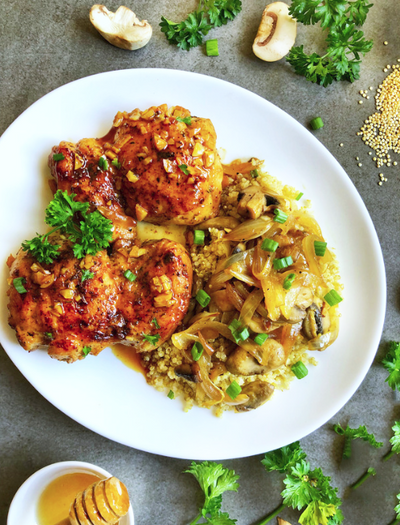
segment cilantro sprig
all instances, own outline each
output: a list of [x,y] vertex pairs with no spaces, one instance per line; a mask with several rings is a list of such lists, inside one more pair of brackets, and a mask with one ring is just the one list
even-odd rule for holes
[[266,454],[262,462],[268,472],[276,470],[282,473],[286,473],[286,477],[283,481],[285,487],[281,494],[283,499],[282,505],[272,513],[262,520],[258,525],[264,525],[273,519],[284,508],[289,506],[296,510],[303,510],[299,520],[300,525],[332,525],[342,523],[344,518],[339,508],[342,502],[337,495],[337,489],[330,486],[330,477],[325,476],[320,468],[311,469],[310,463],[306,461],[306,455],[297,442],[290,445]]
[[393,390],[400,390],[400,342],[391,341],[389,344],[389,350],[382,362],[383,365],[389,373],[389,375],[386,380],[386,381]]
[[73,245],[73,253],[79,260],[88,254],[94,255],[99,251],[108,247],[112,237],[112,222],[104,217],[97,211],[89,212],[89,203],[75,201],[76,194],[70,194],[66,191],[58,190],[46,209],[45,216],[45,223],[52,227],[51,231],[43,235],[39,235],[22,243],[23,251],[29,251],[40,263],[51,264],[59,255],[60,245],[52,244],[49,239],[50,234],[58,230],[64,234]]
[[322,56],[316,53],[306,54],[303,46],[293,47],[288,55],[287,60],[293,67],[296,73],[304,76],[308,80],[326,87],[334,81],[345,80],[352,82],[360,77],[361,56],[372,50],[373,42],[365,39],[364,34],[358,27],[364,24],[368,13],[373,4],[368,3],[368,0],[357,0],[353,1],[343,0],[293,0],[288,12],[303,25],[312,25],[320,23],[322,29],[328,31],[326,42],[327,46],[325,54]]
[[336,433],[345,437],[345,441],[343,451],[343,458],[350,458],[351,454],[351,442],[356,439],[361,439],[364,441],[369,443],[372,447],[377,448],[381,448],[384,444],[381,442],[377,442],[374,435],[368,432],[366,426],[360,426],[357,428],[352,428],[347,425],[345,429],[339,424],[335,424],[333,429]]
[[160,24],[161,30],[166,36],[170,44],[174,44],[184,50],[188,50],[193,47],[200,46],[203,42],[203,37],[213,28],[219,27],[234,19],[242,9],[242,5],[241,0],[200,0],[198,7],[195,11],[191,12],[183,22],[176,23],[164,17],[163,16]]
[[190,525],[196,525],[202,517],[205,523],[212,525],[234,525],[237,521],[229,517],[228,513],[221,512],[222,494],[227,491],[233,491],[237,492],[239,485],[237,481],[239,477],[234,471],[223,467],[223,465],[212,462],[205,461],[201,463],[192,462],[188,470],[183,472],[193,474],[197,480],[205,495],[205,500],[203,505],[199,510],[198,516],[192,521]]

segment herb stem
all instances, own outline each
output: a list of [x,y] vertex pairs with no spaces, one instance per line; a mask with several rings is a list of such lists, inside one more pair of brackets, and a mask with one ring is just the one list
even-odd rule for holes
[[399,519],[395,519],[388,525],[396,525],[400,523],[400,518]]
[[395,452],[393,449],[391,450],[383,457],[383,461],[386,461],[390,459],[395,453]]
[[202,516],[200,512],[196,517],[189,525],[196,525]]
[[270,521],[275,517],[284,509],[289,505],[282,503],[279,507],[260,522],[259,521],[258,525],[264,525]]
[[374,476],[376,473],[375,469],[371,468],[369,468],[359,479],[359,480],[354,483],[351,487],[353,490],[356,489],[366,481],[370,476]]

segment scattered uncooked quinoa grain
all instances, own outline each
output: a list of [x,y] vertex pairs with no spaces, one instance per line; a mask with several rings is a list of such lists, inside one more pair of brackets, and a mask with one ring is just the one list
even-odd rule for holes
[[400,153],[400,65],[392,65],[390,73],[378,88],[375,98],[376,112],[367,119],[358,134],[369,147],[374,150],[376,155],[373,158],[378,168],[384,165],[391,166],[392,162],[389,152]]

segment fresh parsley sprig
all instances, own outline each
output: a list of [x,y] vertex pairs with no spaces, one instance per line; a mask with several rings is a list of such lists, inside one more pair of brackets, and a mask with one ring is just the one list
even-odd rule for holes
[[174,44],[184,50],[188,50],[203,43],[203,37],[213,28],[219,27],[234,19],[241,10],[242,6],[241,0],[200,0],[197,10],[189,14],[183,22],[175,23],[163,16],[160,25],[161,31],[164,32],[170,44]]
[[400,452],[400,421],[395,421],[394,425],[392,428],[394,434],[390,440],[391,445],[391,449],[383,458],[384,462],[391,458],[394,454],[399,454]]
[[391,388],[394,390],[400,390],[400,342],[391,341],[389,344],[389,350],[385,357],[382,361],[383,366],[389,371],[389,375],[386,380]]
[[205,496],[205,500],[203,506],[199,509],[199,513],[190,525],[196,525],[202,517],[205,523],[212,525],[234,525],[237,520],[231,519],[227,513],[221,512],[222,494],[227,491],[233,491],[237,492],[239,485],[237,481],[239,477],[234,471],[223,467],[223,465],[212,462],[205,461],[201,463],[192,462],[190,468],[184,472],[194,475],[203,491]]
[[371,50],[374,42],[366,40],[362,31],[357,28],[365,22],[368,13],[373,4],[369,4],[367,0],[356,0],[350,2],[346,0],[293,0],[289,10],[290,14],[301,23],[307,25],[320,23],[322,30],[329,30],[326,40],[327,46],[326,53],[322,56],[316,53],[306,54],[302,46],[293,47],[288,55],[287,60],[293,67],[296,73],[301,75],[311,82],[320,84],[325,87],[329,85],[335,80],[347,80],[351,82],[359,78],[360,74],[361,55],[364,55]]
[[396,497],[399,502],[395,507],[394,510],[396,513],[396,517],[392,522],[390,525],[395,525],[399,523],[400,523],[400,495],[399,493]]
[[23,250],[28,251],[41,263],[50,264],[58,257],[60,245],[52,244],[49,240],[49,235],[58,230],[68,238],[73,244],[73,253],[79,260],[87,254],[94,255],[99,251],[108,247],[112,237],[112,222],[104,217],[97,211],[89,212],[89,203],[75,201],[76,194],[70,194],[66,191],[58,190],[46,209],[45,216],[45,223],[52,227],[51,231],[43,235],[38,235],[34,238],[22,243]]
[[351,454],[351,442],[356,439],[361,439],[364,441],[369,443],[372,447],[377,448],[381,448],[384,444],[381,442],[377,442],[374,435],[372,433],[368,433],[366,426],[360,426],[357,428],[351,428],[347,425],[345,429],[339,424],[335,424],[333,429],[336,433],[345,437],[345,441],[343,451],[343,458],[350,458]]

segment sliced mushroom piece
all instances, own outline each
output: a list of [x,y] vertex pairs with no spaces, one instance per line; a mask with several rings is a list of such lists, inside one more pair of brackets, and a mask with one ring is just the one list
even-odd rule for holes
[[90,21],[103,37],[111,44],[122,49],[131,50],[136,50],[145,46],[149,41],[152,35],[152,26],[145,20],[140,21],[135,14],[128,8],[123,6],[119,7],[115,13],[109,10],[103,5],[95,4],[90,11]]
[[328,312],[323,317],[319,308],[313,303],[308,309],[307,307],[306,315],[303,322],[303,331],[307,339],[311,340],[328,331],[330,327],[330,320]]
[[265,211],[268,206],[274,205],[278,205],[279,201],[273,196],[265,194],[259,186],[252,185],[242,191],[238,195],[238,203],[237,210],[239,214],[246,217],[248,216],[253,219],[259,218]]
[[198,372],[198,366],[197,368],[194,364],[192,365],[187,363],[179,365],[175,369],[175,375],[184,379],[190,382],[197,383],[201,382],[201,379]]
[[256,409],[267,401],[272,395],[274,391],[274,387],[272,384],[262,381],[258,380],[248,384],[243,387],[241,393],[246,395],[250,398],[246,402],[246,403],[235,406],[235,410],[238,412],[244,412]]
[[289,8],[287,4],[283,2],[275,2],[266,6],[263,12],[259,29],[253,44],[253,51],[256,56],[262,60],[269,62],[273,62],[281,59],[288,53],[295,42],[297,30],[296,24],[296,20],[289,15]]
[[260,348],[262,359],[262,363],[260,363],[248,352],[243,348],[239,347],[230,355],[225,364],[228,371],[234,374],[239,375],[248,376],[262,374],[274,369],[278,368],[284,364],[286,359],[283,347],[279,342],[269,337]]

